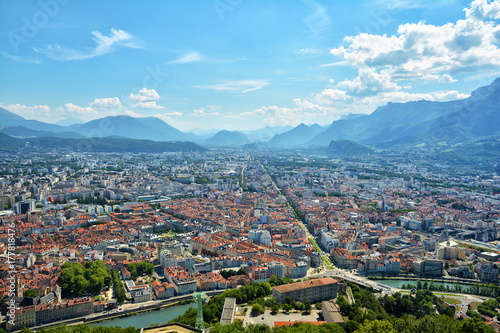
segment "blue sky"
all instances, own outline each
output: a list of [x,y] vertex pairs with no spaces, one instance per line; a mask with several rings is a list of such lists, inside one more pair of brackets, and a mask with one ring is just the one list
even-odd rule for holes
[[472,2],[447,0],[433,1],[378,0],[372,1],[297,1],[285,0],[135,1],[51,0],[29,1],[3,0],[0,5],[0,106],[27,118],[55,123],[67,119],[89,120],[112,115],[155,116],[180,129],[253,129],[268,126],[297,125],[302,122],[326,125],[348,113],[369,113],[389,101],[400,102],[425,99],[443,101],[467,97],[474,88],[488,84],[500,74],[500,1],[476,0]]

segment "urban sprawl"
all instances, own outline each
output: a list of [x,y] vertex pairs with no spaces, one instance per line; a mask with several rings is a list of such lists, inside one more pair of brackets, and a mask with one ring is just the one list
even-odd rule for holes
[[[201,152],[181,152],[157,154],[34,153],[18,156],[5,154],[0,161],[0,253],[3,259],[0,264],[2,325],[10,331],[79,317],[90,318],[138,307],[137,303],[150,304],[198,292],[230,289],[250,283],[290,278],[294,283],[274,287],[272,293],[280,303],[290,297],[299,303],[329,301],[346,288],[345,281],[373,287],[381,293],[391,294],[398,290],[378,283],[376,278],[432,279],[440,281],[489,284],[498,282],[500,258],[500,178],[484,172],[434,163],[414,157],[388,156],[345,161],[306,152],[212,149]],[[326,302],[323,308],[337,306]]]

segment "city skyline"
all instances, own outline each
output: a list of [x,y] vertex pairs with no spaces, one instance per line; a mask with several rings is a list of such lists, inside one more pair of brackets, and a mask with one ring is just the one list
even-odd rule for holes
[[475,88],[491,83],[500,73],[500,51],[498,47],[500,1],[441,1],[437,2],[373,1],[356,4],[320,1],[272,2],[223,1],[203,2],[78,2],[54,1],[5,1],[0,4],[2,15],[0,47],[3,77],[0,93],[0,106],[23,117],[52,123],[90,120],[114,115],[155,116],[180,130],[205,129],[253,129],[268,126],[295,126],[301,123],[326,125],[348,113],[370,113],[382,104],[419,100],[445,101],[466,98]]

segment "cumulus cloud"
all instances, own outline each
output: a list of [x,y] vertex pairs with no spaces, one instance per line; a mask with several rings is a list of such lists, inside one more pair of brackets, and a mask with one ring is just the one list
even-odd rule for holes
[[91,107],[81,107],[76,105],[72,103],[68,103],[64,105],[65,109],[70,113],[79,114],[84,115],[95,114],[97,113],[96,110]]
[[338,101],[345,101],[350,99],[351,97],[347,95],[346,91],[339,89],[324,89],[321,93],[317,94],[314,96],[314,100],[316,103],[328,105]]
[[389,102],[398,102],[402,103],[412,101],[424,100],[435,101],[446,101],[464,99],[470,96],[454,90],[450,91],[442,91],[427,93],[414,93],[402,91],[387,91],[366,95],[362,97],[356,96],[350,96],[345,90],[335,89],[324,89],[322,92],[315,95],[310,99],[306,99],[296,98],[292,100],[294,106],[290,107],[270,106],[263,106],[255,110],[244,112],[239,115],[240,118],[249,117],[258,117],[266,124],[272,126],[291,125],[295,126],[303,122],[318,122],[322,123],[326,120],[330,121],[339,119],[341,115],[351,113],[363,113],[368,114],[374,111],[378,106],[387,104]]
[[486,0],[476,0],[471,3],[469,8],[464,9],[467,18],[476,20],[493,19],[500,19],[500,2],[496,1],[490,2]]
[[122,106],[121,102],[120,102],[119,98],[115,97],[111,97],[112,98],[96,98],[95,97],[94,102],[90,103],[90,106],[96,108],[121,108]]
[[13,104],[11,105],[2,105],[3,108],[24,118],[29,119],[34,119],[44,121],[51,118],[54,114],[53,110],[49,106],[45,105],[37,105],[29,106],[18,104]]
[[26,119],[32,119],[47,122],[56,122],[65,118],[70,117],[86,118],[98,115],[97,111],[91,107],[83,107],[70,103],[66,103],[65,105],[53,108],[47,105],[36,105],[30,106],[18,104],[6,105],[0,104],[5,109]]
[[130,101],[136,103],[134,106],[141,109],[164,109],[164,107],[156,104],[156,103],[160,98],[159,94],[157,93],[155,89],[149,89],[145,88],[140,89],[137,94],[130,94],[129,97]]
[[391,80],[391,73],[387,70],[383,70],[378,72],[370,68],[360,68],[358,71],[358,76],[352,80],[347,79],[338,83],[337,86],[346,89],[351,94],[359,96],[374,95],[380,92],[391,91],[397,91],[402,89],[396,83]]
[[361,97],[389,91],[400,91],[403,86],[400,82],[405,81],[419,80],[449,83],[457,81],[451,76],[476,72],[480,70],[491,70],[500,66],[500,51],[498,44],[500,37],[500,28],[494,20],[500,19],[500,1],[474,0],[465,11],[466,18],[439,26],[428,24],[424,22],[401,24],[394,35],[380,35],[364,33],[344,38],[343,45],[331,50],[331,54],[343,60],[332,64],[342,63],[358,69],[358,77],[338,83],[338,87],[346,89],[348,93],[355,94]]
[[140,90],[139,90],[137,94],[132,94],[132,92],[129,96],[129,99],[133,102],[143,102],[152,101],[150,100],[158,101],[160,97],[159,96],[155,89],[151,89],[149,90],[145,87]]
[[110,53],[121,47],[130,48],[139,48],[132,35],[126,31],[112,28],[109,35],[104,35],[100,32],[96,30],[91,32],[94,41],[97,45],[89,50],[77,49],[56,44],[48,45],[42,48],[34,48],[35,51],[43,54],[52,59],[60,61],[79,60],[88,59]]
[[443,74],[440,79],[439,81],[443,83],[450,83],[457,82],[457,80],[453,78],[448,74]]
[[243,113],[238,116],[243,117],[262,117],[264,123],[270,126],[276,126],[291,125],[296,126],[303,122],[314,121],[328,119],[332,119],[332,117],[340,116],[339,110],[335,107],[329,106],[324,106],[307,100],[296,98],[292,100],[294,106],[290,107],[268,106],[264,106],[255,110]]

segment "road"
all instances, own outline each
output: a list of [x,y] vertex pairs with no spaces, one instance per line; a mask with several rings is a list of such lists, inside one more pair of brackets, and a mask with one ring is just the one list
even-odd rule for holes
[[241,187],[244,188],[245,188],[245,174],[244,174],[246,169],[248,165],[247,163],[243,168],[241,172],[241,176],[242,182]]
[[[261,167],[269,179],[271,183],[277,192],[286,202],[292,216],[296,216],[292,210],[292,206],[290,202],[287,197],[283,194],[265,168],[262,163],[258,161]],[[318,245],[316,248],[320,255],[321,255],[322,259],[325,264],[327,270],[329,271],[333,269],[334,265],[330,262],[329,254],[323,251]],[[309,241],[313,239],[317,246],[318,242],[316,237],[311,234],[308,229],[301,220],[295,218],[298,225],[306,232],[306,236]]]

